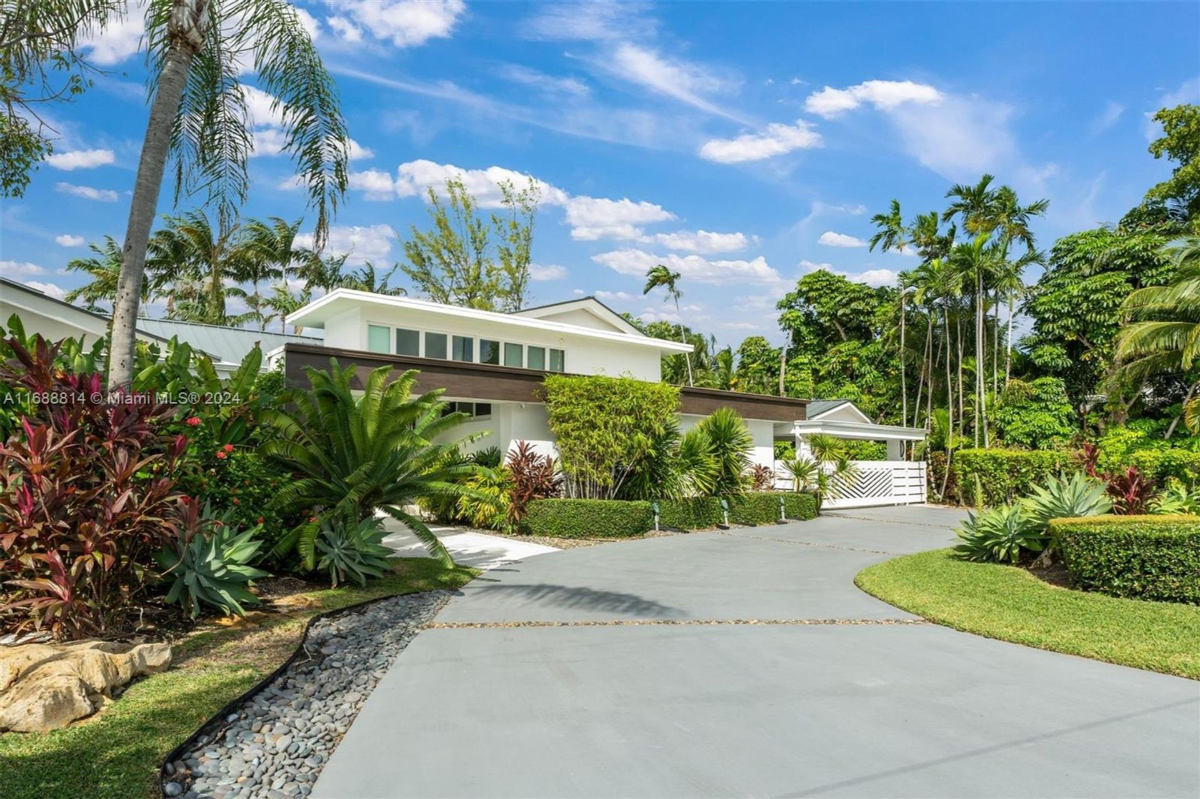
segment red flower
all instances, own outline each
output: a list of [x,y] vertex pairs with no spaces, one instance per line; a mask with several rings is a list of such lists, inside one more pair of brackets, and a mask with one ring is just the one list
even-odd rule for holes
[[187,418],[186,423],[190,426],[194,427],[201,424],[201,419],[195,416]]
[[257,520],[257,523],[261,525],[264,521],[264,517],[260,516]]
[[238,499],[233,497],[232,502],[235,506],[240,504]]
[[225,444],[223,448],[223,450],[227,453],[233,452],[234,450],[234,445],[230,444]]
[[215,456],[219,459],[225,459],[227,456],[226,452],[222,451],[217,451]]

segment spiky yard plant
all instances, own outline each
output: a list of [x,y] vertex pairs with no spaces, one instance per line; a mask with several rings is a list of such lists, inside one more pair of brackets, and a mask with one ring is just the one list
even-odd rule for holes
[[1076,472],[1069,478],[1051,477],[1045,487],[1035,486],[1032,495],[1022,501],[1024,515],[1041,530],[1047,530],[1050,520],[1060,518],[1074,518],[1106,514],[1112,511],[1113,503],[1107,494],[1104,483],[1082,472]]
[[968,519],[958,531],[960,543],[953,548],[962,559],[979,562],[1019,563],[1027,553],[1042,552],[1046,542],[1045,533],[1025,515],[1020,502],[969,513]]
[[227,615],[244,615],[244,605],[257,605],[260,601],[248,589],[254,580],[270,576],[265,572],[250,566],[263,541],[254,539],[261,531],[261,525],[240,531],[230,523],[231,511],[215,515],[207,502],[202,509],[197,501],[184,499],[178,538],[157,554],[157,561],[164,570],[164,577],[171,580],[171,587],[166,597],[167,602],[180,604],[194,618],[200,614],[202,605],[217,608]]
[[723,407],[716,410],[696,426],[707,439],[710,451],[717,464],[717,471],[712,494],[719,496],[738,496],[745,492],[743,475],[749,468],[749,451],[753,445],[753,438],[742,417],[731,408]]
[[387,568],[393,551],[382,543],[387,533],[380,519],[373,516],[358,520],[340,513],[320,518],[315,544],[319,557],[316,566],[318,570],[328,572],[333,588],[352,579],[360,585],[365,585],[368,577],[379,578]]
[[[329,371],[307,368],[311,389],[285,392],[280,408],[265,412],[263,421],[279,428],[282,437],[263,446],[264,453],[292,471],[293,477],[276,498],[282,510],[320,510],[324,514],[370,518],[378,509],[410,528],[432,554],[449,565],[450,557],[438,539],[420,519],[405,509],[422,499],[455,498],[470,491],[462,483],[480,468],[451,455],[463,441],[434,442],[460,426],[467,418],[463,413],[445,413],[440,389],[413,397],[417,370],[404,371],[392,380],[393,366],[383,366],[370,373],[358,398],[352,392],[353,366],[342,369],[334,358]],[[286,554],[295,549],[307,569],[315,568],[316,525],[299,526],[276,546],[275,554]]]

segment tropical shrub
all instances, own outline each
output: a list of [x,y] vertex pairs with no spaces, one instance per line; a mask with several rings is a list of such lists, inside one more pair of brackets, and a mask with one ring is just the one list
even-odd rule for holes
[[386,531],[380,519],[373,517],[358,519],[343,513],[321,517],[315,543],[318,559],[316,564],[317,570],[328,572],[333,588],[352,579],[361,585],[365,585],[369,577],[380,578],[388,566],[392,550],[382,544]]
[[653,516],[651,503],[646,501],[599,500],[587,499],[542,499],[529,503],[527,515],[521,526],[523,532],[534,535],[563,538],[623,538],[639,536],[653,528]]
[[1200,521],[1191,516],[1111,516],[1086,519],[1064,519],[1051,522],[1051,529],[1074,587],[1121,597],[1200,604]]
[[958,531],[960,542],[953,550],[963,559],[978,562],[1019,563],[1026,553],[1040,552],[1045,546],[1047,538],[1045,532],[1026,516],[1020,503],[1014,503],[970,512],[967,519]]
[[1158,515],[1200,515],[1200,492],[1179,482],[1174,482],[1154,497],[1151,503],[1151,513]]
[[547,375],[544,390],[549,426],[555,437],[564,478],[563,489],[567,497],[609,500],[620,495],[623,483],[652,452],[656,442],[660,442],[667,427],[674,422],[679,406],[679,388],[667,384],[601,376]]
[[812,493],[787,493],[783,497],[786,518],[792,520],[810,520],[816,518],[818,514],[818,503],[816,495]]
[[1156,483],[1135,466],[1130,466],[1122,471],[1103,475],[1107,483],[1108,494],[1113,498],[1113,511],[1121,515],[1143,515],[1147,513],[1156,488]]
[[166,405],[103,401],[101,374],[70,374],[55,363],[61,349],[37,337],[32,351],[12,337],[6,343],[12,359],[0,366],[0,383],[18,387],[30,396],[29,413],[21,422],[21,431],[0,448],[0,573],[5,574],[6,595],[0,622],[6,628],[40,627],[60,638],[77,638],[106,631],[136,606],[156,580],[155,554],[172,540],[181,498],[172,479],[187,443],[183,437],[166,438],[155,430],[171,410]]
[[1135,451],[1128,456],[1127,463],[1134,466],[1156,481],[1165,482],[1173,479],[1188,484],[1200,484],[1200,453],[1182,448],[1170,449],[1142,449]]
[[746,490],[745,474],[750,466],[749,452],[753,444],[752,436],[742,417],[734,409],[723,407],[717,409],[698,423],[696,429],[707,439],[710,452],[717,465],[716,476],[713,487],[713,493],[718,496],[738,496]]
[[[433,443],[434,439],[450,433],[467,418],[462,413],[443,414],[445,403],[439,401],[440,389],[413,398],[416,370],[405,371],[389,382],[394,368],[384,365],[368,376],[362,394],[356,398],[349,387],[354,367],[340,368],[333,358],[330,371],[307,369],[311,389],[285,391],[282,407],[264,412],[264,421],[279,428],[280,438],[264,443],[263,451],[292,473],[275,498],[281,511],[317,511],[326,515],[365,520],[380,510],[408,526],[433,554],[448,562],[450,558],[439,541],[423,522],[405,508],[422,499],[440,496],[459,496],[469,491],[460,482],[480,469],[472,463],[456,463],[451,454],[459,442]],[[297,552],[305,569],[315,567],[317,530],[309,523],[293,529],[277,549]]]
[[506,469],[500,468],[490,468],[479,466],[477,472],[469,476],[463,484],[466,491],[457,498],[457,510],[456,519],[466,522],[475,528],[507,531],[509,527],[508,518],[510,504],[509,500],[511,485]]
[[[1052,477],[1069,469],[1072,464],[1072,457],[1068,452],[1052,451],[1032,451],[1001,449],[965,449],[954,453],[952,469],[954,483],[958,488],[957,495],[952,498],[963,504],[978,507],[996,506],[1012,502],[1027,493],[1030,486],[1044,484]],[[977,485],[982,491],[982,496],[977,496]]]
[[263,541],[255,540],[259,530],[257,526],[240,530],[231,520],[232,513],[214,514],[207,502],[202,510],[198,502],[184,498],[177,539],[156,555],[164,577],[172,583],[165,601],[179,604],[194,618],[200,614],[202,606],[217,608],[227,615],[244,615],[244,606],[259,604],[258,598],[247,589],[254,580],[269,576],[266,572],[250,567]]
[[[736,524],[756,525],[772,523],[780,519],[780,503],[782,499],[785,518],[795,520],[807,520],[817,517],[817,499],[813,493],[775,492],[750,492],[728,501],[730,522]],[[670,500],[659,503],[659,522],[661,527],[680,530],[711,529],[724,521],[719,497],[695,497],[678,500]]]
[[753,464],[749,474],[750,490],[756,492],[769,491],[774,487],[775,475],[774,470],[769,467],[762,464]]
[[659,502],[659,527],[678,530],[692,530],[713,528],[725,521],[719,498],[709,496],[703,497],[687,497]]
[[731,523],[742,525],[756,525],[769,524],[780,521],[786,514],[786,505],[781,504],[785,497],[785,493],[765,492],[756,492],[745,494],[729,501],[729,517]]
[[794,455],[780,463],[783,468],[792,479],[792,490],[796,492],[811,491],[817,487],[818,479],[821,470],[819,464],[813,459],[806,456]]
[[1001,393],[995,406],[989,413],[989,420],[1004,446],[1034,449],[1049,449],[1063,445],[1073,437],[1078,429],[1078,417],[1067,395],[1063,380],[1052,377],[1041,377],[1028,382],[1013,378]]
[[500,467],[504,459],[504,454],[498,446],[491,446],[478,450],[470,454],[469,460],[482,467],[495,469]]
[[678,423],[670,418],[655,432],[642,458],[631,468],[622,484],[617,498],[635,500],[655,500],[707,495],[713,492],[716,482],[718,465],[703,431],[694,427],[681,436]]
[[535,500],[556,497],[561,492],[562,478],[551,455],[539,453],[528,441],[521,441],[509,453],[505,468],[508,478],[508,499],[505,520],[508,526],[515,529],[527,514],[529,503]]

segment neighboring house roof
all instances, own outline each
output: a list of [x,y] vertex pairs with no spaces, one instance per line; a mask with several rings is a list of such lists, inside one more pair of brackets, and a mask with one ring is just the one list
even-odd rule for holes
[[373,306],[438,314],[446,318],[448,326],[455,320],[474,320],[496,325],[498,329],[519,329],[543,331],[609,341],[628,345],[648,347],[667,352],[690,352],[693,347],[685,344],[647,337],[631,326],[632,332],[609,331],[587,326],[539,318],[529,315],[492,312],[447,305],[401,296],[382,295],[342,288],[337,288],[289,315],[288,323],[296,326],[322,328],[326,322],[341,313],[363,306]]
[[289,342],[321,344],[323,338],[291,334],[160,319],[138,319],[138,328],[168,340],[173,337],[225,364],[240,364],[257,343],[265,355]]
[[[97,339],[106,336],[109,318],[105,315],[88,310],[51,296],[33,287],[0,277],[0,308],[4,309],[0,319],[0,325],[7,325],[10,307],[18,314],[28,335],[39,334],[48,339],[76,338]],[[166,341],[152,332],[143,330],[139,327],[138,336],[141,340],[159,342]]]
[[633,325],[628,320],[593,296],[589,296],[527,308],[511,313],[514,315],[568,322],[570,315],[577,312],[587,313],[604,324],[626,334],[640,336],[646,335]]
[[839,399],[831,400],[814,400],[809,403],[806,416],[808,420],[818,420],[840,409],[842,416],[851,416],[858,417],[861,422],[872,423],[871,419],[849,400]]

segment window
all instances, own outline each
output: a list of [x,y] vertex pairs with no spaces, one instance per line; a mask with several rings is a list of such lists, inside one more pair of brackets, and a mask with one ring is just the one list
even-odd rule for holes
[[480,339],[479,344],[479,363],[494,364],[498,365],[500,361],[500,346],[499,342],[485,339]]
[[550,349],[550,361],[549,370],[555,372],[565,372],[564,357],[564,351],[560,349]]
[[523,345],[511,343],[504,343],[504,365],[511,367],[523,367]]
[[474,361],[474,339],[470,337],[458,336],[452,336],[452,360],[470,362]]
[[484,403],[460,402],[448,402],[442,413],[443,416],[456,412],[463,413],[470,417],[481,417],[490,416],[492,412],[492,403]]
[[395,352],[401,355],[416,356],[420,356],[420,335],[418,331],[403,329],[396,329],[396,347]]
[[368,349],[370,352],[383,353],[391,353],[391,335],[389,327],[374,325],[368,325]]
[[528,353],[528,361],[527,365],[529,369],[545,370],[545,348],[541,347],[530,346],[527,351]]
[[492,412],[492,407],[490,403],[475,403],[474,408],[474,416],[482,417],[485,416],[490,416]]
[[447,359],[447,334],[426,332],[425,335],[425,358]]

